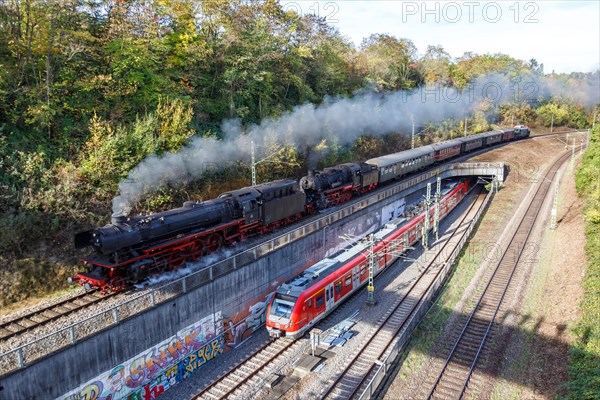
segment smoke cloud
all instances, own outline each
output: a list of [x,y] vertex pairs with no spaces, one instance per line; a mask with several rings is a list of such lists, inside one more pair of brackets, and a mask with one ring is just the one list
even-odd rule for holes
[[237,119],[222,122],[223,140],[200,137],[194,138],[189,145],[178,152],[159,156],[153,155],[146,158],[128,174],[128,178],[119,183],[119,195],[113,199],[113,213],[128,215],[135,203],[164,186],[175,186],[197,179],[220,163],[231,161],[248,161],[250,157],[250,140],[259,145],[269,142],[284,143],[313,148],[325,139],[338,141],[343,144],[351,143],[362,134],[381,135],[397,132],[410,133],[413,124],[422,125],[428,122],[437,122],[446,118],[463,118],[473,112],[483,102],[495,104],[527,101],[560,97],[590,108],[600,102],[600,88],[597,74],[591,79],[561,81],[547,77],[523,74],[516,80],[500,74],[492,74],[478,79],[462,90],[440,86],[420,88],[412,92],[400,91],[388,93],[368,93],[349,98],[326,98],[321,105],[307,104],[301,105],[277,118],[267,118],[259,124],[248,127],[245,132]]

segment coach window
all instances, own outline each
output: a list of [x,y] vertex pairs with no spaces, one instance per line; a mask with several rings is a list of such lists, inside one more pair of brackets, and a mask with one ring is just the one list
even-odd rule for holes
[[342,281],[338,281],[336,284],[335,288],[336,294],[339,294],[342,290]]
[[350,275],[348,275],[345,280],[345,286],[350,286],[351,284],[352,276]]
[[307,303],[307,307],[310,308],[312,308],[312,299],[308,299]]
[[316,298],[315,305],[315,307],[318,309],[322,307],[324,303],[324,299],[322,294]]
[[366,269],[367,271],[366,267],[363,267],[360,272],[361,275],[365,275],[366,273]]

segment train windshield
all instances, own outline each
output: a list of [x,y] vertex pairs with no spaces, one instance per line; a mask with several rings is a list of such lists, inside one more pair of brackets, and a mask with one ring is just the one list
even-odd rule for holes
[[296,298],[291,296],[280,294],[276,294],[273,304],[271,308],[271,314],[283,318],[290,318],[296,299]]

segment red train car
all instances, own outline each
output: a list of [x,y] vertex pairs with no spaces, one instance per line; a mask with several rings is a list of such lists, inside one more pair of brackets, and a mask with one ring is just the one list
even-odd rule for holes
[[434,150],[434,161],[439,162],[457,156],[461,153],[461,141],[456,139],[432,144],[431,146]]
[[[368,245],[360,241],[350,248],[343,251],[333,258],[327,258],[317,263],[298,276],[280,286],[273,297],[267,311],[266,325],[271,337],[285,336],[297,339],[334,309],[354,292],[368,282]],[[420,239],[426,213],[433,224],[434,207],[411,220],[400,218],[388,224],[374,235],[377,241],[373,251],[380,256],[373,270],[376,275],[394,262],[400,252]],[[440,208],[440,218],[445,217],[466,195],[469,185],[468,181],[450,183],[444,187]]]
[[509,129],[511,130],[507,130],[503,131],[502,142],[504,142],[509,141],[514,139],[515,135],[514,129]]

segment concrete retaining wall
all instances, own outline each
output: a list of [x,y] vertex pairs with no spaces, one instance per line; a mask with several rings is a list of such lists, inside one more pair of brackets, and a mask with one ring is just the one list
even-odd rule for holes
[[0,397],[4,399],[36,399],[63,398],[92,400],[104,398],[117,390],[119,395],[131,395],[133,399],[152,399],[204,365],[213,358],[244,340],[264,323],[265,298],[278,285],[346,244],[340,236],[346,234],[361,236],[379,228],[382,223],[381,212],[384,207],[402,198],[409,204],[421,198],[423,189],[414,187],[393,195],[380,202],[368,206],[348,218],[341,219],[284,246],[242,267],[220,272],[219,277],[174,299],[158,305],[141,314],[136,315],[88,338],[29,365],[15,373],[0,378]]

